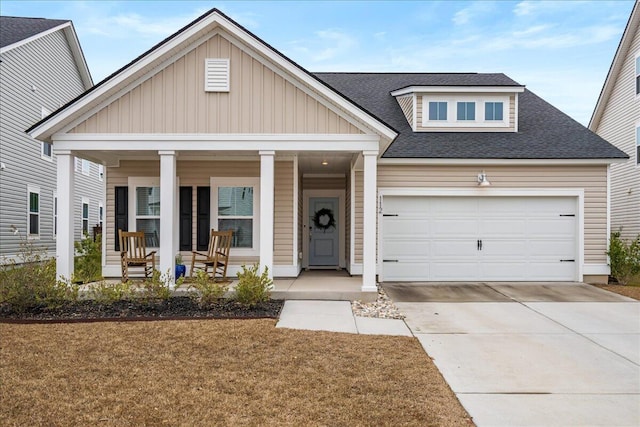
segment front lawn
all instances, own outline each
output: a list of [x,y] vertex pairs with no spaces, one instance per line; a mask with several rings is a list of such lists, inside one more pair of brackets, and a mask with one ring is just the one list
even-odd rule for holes
[[12,426],[37,425],[157,426],[266,425],[411,425],[469,426],[472,422],[415,338],[374,336],[276,329],[274,320],[183,320],[177,321],[120,322],[21,325],[0,323],[0,425]]

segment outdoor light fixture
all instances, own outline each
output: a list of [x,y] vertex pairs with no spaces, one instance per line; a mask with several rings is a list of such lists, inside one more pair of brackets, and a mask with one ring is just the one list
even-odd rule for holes
[[487,177],[487,176],[484,170],[483,169],[482,173],[478,174],[477,177],[478,186],[490,186],[491,184]]
[[328,161],[326,160],[322,160],[321,164],[324,166],[327,166],[328,165]]

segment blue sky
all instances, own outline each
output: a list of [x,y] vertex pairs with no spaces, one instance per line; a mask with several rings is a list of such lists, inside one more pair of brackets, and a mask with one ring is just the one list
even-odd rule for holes
[[408,1],[312,2],[288,1],[271,2],[231,1],[221,2],[199,1],[21,1],[1,0],[1,15],[72,19],[95,83],[99,81],[211,8],[218,8],[309,71],[468,72],[503,72],[585,125],[587,125],[633,5],[633,1]]

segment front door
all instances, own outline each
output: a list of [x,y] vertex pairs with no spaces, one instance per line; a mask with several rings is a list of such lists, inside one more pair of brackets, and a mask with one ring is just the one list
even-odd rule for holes
[[338,223],[340,219],[338,214],[339,200],[337,197],[311,197],[309,200],[309,226],[308,230],[309,234],[309,266],[339,266],[339,232]]

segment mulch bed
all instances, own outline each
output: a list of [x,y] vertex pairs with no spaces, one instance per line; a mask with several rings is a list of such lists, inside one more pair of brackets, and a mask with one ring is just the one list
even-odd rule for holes
[[278,318],[284,304],[284,300],[273,300],[251,307],[247,307],[231,300],[220,300],[217,304],[201,307],[193,298],[177,296],[164,300],[122,300],[111,303],[99,303],[92,300],[86,300],[69,303],[57,308],[51,309],[43,306],[30,308],[22,312],[17,312],[7,305],[0,305],[0,322],[9,323],[42,323],[62,322],[123,321],[164,320],[189,319],[236,319],[259,318]]

